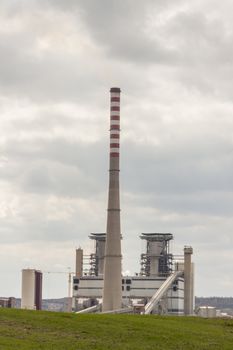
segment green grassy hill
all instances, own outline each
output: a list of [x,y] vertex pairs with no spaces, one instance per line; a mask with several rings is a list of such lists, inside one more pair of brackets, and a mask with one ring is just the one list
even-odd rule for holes
[[141,349],[145,350],[154,349],[168,350],[172,349],[176,350],[203,349],[224,349],[233,350],[233,320],[207,319],[203,319],[191,317],[166,317],[131,315],[79,315],[64,313],[41,312],[7,309],[0,309],[0,350],[34,350],[45,349],[64,350],[119,349],[123,350],[132,349],[136,350]]

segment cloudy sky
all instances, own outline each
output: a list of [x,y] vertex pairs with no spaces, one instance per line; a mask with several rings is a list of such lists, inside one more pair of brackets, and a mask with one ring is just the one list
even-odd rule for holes
[[[121,110],[122,122],[121,167],[121,195],[123,246],[123,269],[133,273],[139,271],[139,257],[144,247],[139,238],[140,232],[173,232],[175,239],[172,245],[175,254],[181,254],[184,245],[193,245],[196,268],[195,294],[199,296],[231,296],[233,288],[233,122],[232,111],[233,87],[233,0],[143,0],[1,0],[0,7],[0,251],[0,296],[21,296],[21,268],[33,267],[48,271],[68,271],[68,267],[74,270],[75,248],[81,246],[90,254],[93,245],[88,238],[89,232],[105,232],[106,218],[108,170],[109,88],[118,85],[122,91]],[[67,274],[45,274],[44,297],[60,297],[67,294]]]

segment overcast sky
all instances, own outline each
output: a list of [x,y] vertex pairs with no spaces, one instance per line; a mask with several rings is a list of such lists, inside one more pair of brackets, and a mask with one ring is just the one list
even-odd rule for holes
[[[75,248],[81,245],[90,254],[93,245],[88,238],[89,232],[105,232],[106,226],[108,171],[109,89],[113,86],[121,87],[121,127],[122,131],[121,154],[121,187],[123,270],[132,273],[140,270],[139,258],[144,247],[139,238],[140,232],[172,232],[175,238],[172,245],[175,254],[182,254],[184,245],[193,245],[196,274],[195,291],[196,296],[233,296],[233,120],[232,111],[233,87],[233,0],[143,0],[1,0],[0,7],[0,242],[0,296],[21,296],[21,268],[31,267],[49,271],[67,271],[68,266],[74,269]],[[67,295],[67,274],[44,274],[44,297],[61,297]]]

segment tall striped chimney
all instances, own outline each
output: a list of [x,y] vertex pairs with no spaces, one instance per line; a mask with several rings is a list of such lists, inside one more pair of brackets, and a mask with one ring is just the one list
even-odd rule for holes
[[107,311],[119,309],[122,307],[122,296],[121,257],[121,237],[120,214],[119,176],[119,158],[120,154],[119,150],[120,144],[120,88],[115,87],[110,89],[110,157],[109,180],[109,185],[108,206],[106,240],[104,266],[104,276],[103,299],[102,311]]

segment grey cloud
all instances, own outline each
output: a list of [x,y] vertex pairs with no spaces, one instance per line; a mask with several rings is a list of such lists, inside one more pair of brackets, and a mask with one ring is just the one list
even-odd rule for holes
[[[86,225],[83,225],[83,221],[81,217],[76,212],[76,223],[74,219],[69,221],[60,219],[55,220],[47,219],[43,214],[43,208],[37,208],[41,209],[38,213],[38,217],[31,216],[32,213],[29,210],[28,216],[24,217],[24,223],[22,224],[23,217],[21,216],[17,219],[13,218],[8,222],[1,220],[1,244],[11,244],[31,242],[39,241],[46,242],[56,242],[72,240],[73,241],[77,240],[77,236],[80,241],[84,241],[92,228],[87,222]],[[17,222],[17,225],[12,222]]]
[[[142,3],[133,1],[126,1],[122,2],[116,1],[101,1],[104,8],[97,3],[90,1],[78,1],[78,7],[82,14],[82,18],[86,23],[92,36],[96,39],[99,44],[103,46],[112,57],[125,59],[135,63],[139,62],[144,63],[156,63],[173,65],[180,64],[184,65],[204,62],[212,64],[217,61],[224,62],[229,62],[230,56],[232,52],[232,36],[224,22],[224,18],[215,19],[208,11],[204,12],[192,9],[192,5],[183,10],[184,1],[177,1],[172,5],[167,2],[160,2],[147,1]],[[164,17],[163,21],[158,17],[170,7],[176,9],[172,15]],[[156,15],[153,17],[154,23],[150,32],[147,32],[148,21],[153,10]]]
[[24,175],[21,181],[22,187],[26,192],[29,192],[41,194],[54,194],[63,196],[74,197],[72,196],[81,197],[86,197],[99,192],[99,187],[98,185],[90,174],[84,174],[79,172],[76,168],[62,166],[61,164],[55,164],[51,162],[47,163],[40,163],[38,160],[36,163],[32,164]]
[[186,64],[191,63],[206,63],[213,64],[219,61],[224,62],[229,62],[228,54],[233,50],[230,44],[232,40],[232,36],[228,33],[227,28],[221,19],[216,19],[206,13],[189,11],[185,12],[181,11],[171,18],[164,28],[165,33],[169,43],[175,42],[181,58],[182,56]]
[[[23,47],[8,48],[5,44],[0,46],[1,62],[1,67],[0,71],[1,75],[1,88],[2,94],[11,94],[16,97],[22,95],[29,96],[34,100],[39,101],[43,100],[48,101],[52,101],[60,99],[66,100],[81,101],[81,97],[85,91],[87,96],[88,95],[90,80],[87,82],[88,78],[83,69],[83,62],[78,62],[77,57],[64,57],[54,54],[48,54],[45,59],[40,60],[23,54]],[[10,38],[15,42],[19,41],[15,38]],[[82,88],[80,88],[80,81],[82,81]],[[6,42],[9,42],[5,36]]]
[[[18,31],[12,30],[8,30],[0,32],[0,49],[1,61],[0,72],[1,76],[0,85],[1,94],[8,94],[16,98],[24,96],[40,103],[42,100],[49,102],[56,100],[62,100],[75,101],[81,104],[85,95],[87,99],[96,94],[94,87],[98,86],[99,73],[93,68],[91,56],[86,55],[85,51],[78,51],[76,49],[80,48],[80,40],[82,33],[78,27],[68,27],[73,20],[71,14],[67,14],[66,18],[60,13],[55,10],[45,13],[43,8],[37,2],[33,2],[33,9],[24,7],[14,11],[7,16],[3,10],[0,14],[5,21],[14,19],[20,22]],[[71,52],[67,53],[64,48],[63,42],[70,39],[70,35],[72,35],[72,44],[74,48]],[[39,45],[44,42],[48,42],[48,48],[41,49]],[[60,27],[56,23],[60,21],[65,21]],[[15,6],[15,3],[10,5]],[[88,44],[86,48],[88,51]]]
[[[198,157],[194,152],[190,152],[186,145],[185,149],[180,148],[173,145],[173,149],[161,149],[155,146],[139,146],[127,143],[127,154],[123,153],[124,169],[124,175],[127,180],[126,187],[131,189],[132,191],[144,189],[157,193],[172,193],[177,192],[181,193],[202,191],[207,190],[218,190],[232,191],[232,150],[224,160],[222,154],[218,155],[210,151],[208,158],[205,156],[209,151],[205,150],[204,145],[202,150],[198,144]],[[135,172],[132,164],[140,164]],[[211,160],[211,154],[213,154],[213,158]]]
[[[126,1],[122,2],[116,1],[103,1],[105,11],[103,11],[99,4],[88,1],[84,3],[81,1],[79,5],[83,12],[83,15],[90,30],[91,34],[103,47],[113,59],[120,58],[136,63],[137,62],[148,63],[160,63],[169,61],[175,58],[175,51],[168,48],[164,45],[161,45],[160,41],[155,39],[151,41],[145,31],[148,12],[154,4],[153,1],[139,2],[135,5],[135,1]],[[165,7],[159,2],[157,2],[155,7]]]
[[[133,143],[122,143],[122,190],[131,193],[137,193],[142,197],[148,196],[144,202],[145,206],[159,207],[165,210],[187,211],[220,213],[224,215],[231,215],[232,205],[231,205],[233,189],[232,184],[232,148],[229,153],[227,144],[215,144],[212,150],[210,146],[198,144],[196,149],[188,149],[186,140],[186,148],[170,145],[161,149],[155,146],[137,145]],[[2,169],[1,178],[5,180],[13,179],[20,188],[29,193],[52,194],[67,196],[91,197],[102,192],[106,192],[107,182],[107,143],[97,142],[93,144],[87,144],[60,139],[50,141],[43,139],[38,139],[34,141],[12,142],[5,147],[5,152],[10,162]],[[221,156],[226,151],[226,157]]]
[[[1,66],[1,92],[7,94],[11,94],[16,97],[22,95],[27,96],[38,102],[42,100],[50,102],[56,100],[75,101],[83,104],[94,95],[97,100],[103,88],[109,81],[118,79],[119,73],[126,74],[126,80],[132,80],[132,67],[125,66],[124,72],[120,64],[130,65],[142,64],[136,68],[140,73],[133,79],[139,79],[143,75],[148,84],[151,79],[152,72],[148,71],[149,67],[159,62],[159,68],[168,66],[168,70],[164,72],[164,76],[170,81],[173,75],[189,89],[197,90],[221,98],[228,93],[228,98],[232,97],[230,80],[232,76],[231,60],[232,52],[232,36],[221,18],[217,20],[200,11],[189,9],[184,11],[182,1],[172,5],[177,7],[172,16],[168,16],[164,21],[157,23],[158,15],[169,8],[168,3],[148,1],[144,3],[128,1],[122,2],[112,2],[102,1],[102,7],[98,3],[88,2],[61,2],[47,1],[47,5],[54,11],[58,19],[63,10],[69,9],[68,14],[63,23],[64,31],[71,20],[73,23],[73,47],[79,46],[79,38],[87,34],[81,31],[77,23],[81,22],[88,27],[94,46],[102,49],[102,53],[94,50],[89,52],[90,47],[86,47],[86,54],[61,52],[52,42],[50,49],[41,54],[36,55],[36,42],[42,38],[46,38],[46,34],[37,29],[36,23],[40,17],[40,26],[48,27],[48,34],[51,29],[48,22],[53,20],[51,11],[46,18],[38,1],[30,5],[34,8],[33,16],[22,31],[18,33],[1,34],[0,40]],[[154,19],[155,25],[152,29],[151,36],[146,31],[149,10],[157,6],[158,12]],[[25,12],[29,18],[30,13],[25,4],[19,11],[19,18]],[[95,55],[95,63],[102,75],[93,68],[92,56]],[[110,59],[115,71],[108,68]],[[77,15],[73,13],[73,7],[78,11]],[[153,72],[160,75],[160,82],[162,77],[159,71]],[[31,31],[27,31],[27,27],[32,27]],[[218,70],[214,69],[214,65],[218,65]],[[16,9],[14,16],[18,17]]]
[[[65,196],[86,196],[89,192],[89,196],[103,188],[108,172],[103,170],[107,168],[107,152],[105,152],[106,145],[101,143],[91,144],[87,144],[75,142],[70,142],[64,139],[59,139],[51,141],[47,141],[43,139],[37,139],[36,141],[10,142],[5,146],[5,153],[9,160],[1,175],[2,179],[12,178],[14,176],[15,182],[27,192],[44,193],[54,193]],[[104,179],[98,184],[97,178]],[[102,158],[105,153],[106,157]]]
[[229,26],[221,15],[221,10],[218,18],[210,12],[196,12],[191,10],[186,12],[180,12],[176,14],[162,30],[162,34],[169,45],[176,45],[177,54],[177,61],[179,64],[175,73],[177,77],[188,89],[211,95],[219,99],[232,99],[231,81],[233,76],[232,63],[232,45],[233,35],[231,29],[229,32]]

